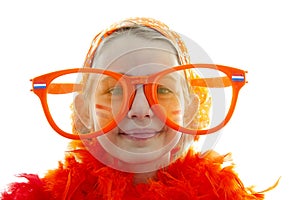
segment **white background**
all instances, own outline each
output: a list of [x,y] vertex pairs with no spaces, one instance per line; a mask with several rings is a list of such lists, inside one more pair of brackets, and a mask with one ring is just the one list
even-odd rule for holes
[[0,65],[1,74],[0,121],[1,125],[0,148],[0,186],[12,181],[14,174],[23,172],[43,174],[47,170],[57,166],[57,161],[62,159],[68,140],[57,135],[49,126],[44,116],[39,100],[30,90],[31,86],[29,79],[41,74],[56,70],[81,66],[91,41],[95,34],[112,23],[128,17],[143,16],[159,19],[178,32],[188,36],[198,43],[208,54],[215,63],[227,65],[248,70],[249,74],[248,78],[249,82],[241,91],[235,113],[215,149],[223,154],[232,152],[237,171],[246,185],[256,185],[258,190],[262,190],[273,184],[281,176],[281,181],[276,189],[268,193],[266,200],[299,199],[299,182],[300,178],[299,167],[299,122],[299,60],[300,33],[299,28],[299,5],[294,1],[194,1],[190,0],[174,1],[151,0],[147,1],[87,1],[58,1],[11,0],[0,2]]

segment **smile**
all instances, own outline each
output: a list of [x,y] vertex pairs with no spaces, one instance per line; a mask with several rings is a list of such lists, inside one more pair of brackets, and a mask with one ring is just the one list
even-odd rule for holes
[[119,134],[120,135],[124,136],[129,139],[134,140],[146,140],[154,137],[162,132],[162,130],[157,131],[152,129],[135,129],[131,130],[125,131],[120,131]]

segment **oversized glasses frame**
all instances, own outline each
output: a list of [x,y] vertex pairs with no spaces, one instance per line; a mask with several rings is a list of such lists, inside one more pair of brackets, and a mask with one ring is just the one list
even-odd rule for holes
[[[31,79],[32,83],[32,90],[39,98],[45,115],[51,127],[62,136],[71,139],[83,139],[96,137],[108,132],[117,126],[122,119],[127,114],[129,105],[132,105],[133,99],[133,95],[124,95],[123,104],[116,118],[100,130],[91,133],[81,134],[80,135],[64,131],[58,126],[50,112],[47,100],[47,94],[65,94],[81,90],[84,84],[80,83],[55,83],[52,81],[61,76],[76,73],[87,73],[107,75],[117,80],[122,86],[125,94],[133,94],[136,89],[136,85],[143,85],[145,95],[153,111],[168,127],[186,134],[199,135],[203,135],[215,132],[219,130],[227,124],[231,117],[234,111],[240,89],[247,83],[246,76],[247,71],[231,67],[221,65],[209,64],[188,64],[165,69],[157,73],[146,76],[130,76],[111,71],[101,69],[89,68],[76,68],[57,71],[45,74]],[[211,87],[213,88],[232,87],[232,96],[229,108],[222,122],[215,126],[207,129],[201,129],[197,130],[184,127],[165,117],[163,111],[157,106],[153,106],[159,104],[159,103],[155,94],[158,86],[157,84],[147,84],[150,83],[154,83],[163,76],[174,71],[185,70],[189,70],[192,69],[212,69],[221,72],[225,76],[216,78],[212,77],[211,78],[201,77],[190,79],[188,83],[192,86]]]

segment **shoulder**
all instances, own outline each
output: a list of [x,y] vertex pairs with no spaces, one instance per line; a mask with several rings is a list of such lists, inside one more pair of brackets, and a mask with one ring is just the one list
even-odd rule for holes
[[20,200],[37,200],[41,199],[46,200],[70,198],[75,199],[93,199],[106,196],[117,197],[127,197],[139,199],[174,199],[197,199],[210,200],[214,199],[223,200],[233,199],[238,200],[260,200],[264,199],[264,195],[244,186],[242,182],[234,171],[233,166],[230,161],[230,154],[224,155],[220,155],[213,151],[203,154],[195,153],[191,151],[183,158],[179,159],[165,169],[162,169],[158,172],[156,180],[150,180],[148,184],[132,185],[132,175],[116,171],[105,166],[93,159],[93,157],[83,151],[80,151],[81,158],[79,163],[77,158],[73,156],[66,156],[65,162],[60,164],[58,168],[54,170],[50,170],[45,177],[40,178],[36,175],[30,174],[19,175],[27,180],[25,182],[13,183],[9,186],[7,191],[2,194],[2,200],[9,200],[15,199]]
[[44,184],[40,178],[37,175],[33,174],[22,174],[18,176],[21,178],[25,178],[26,181],[22,182],[19,182],[11,183],[5,191],[0,195],[1,199],[6,200],[16,200],[14,199],[21,200],[37,200],[42,199],[47,200],[49,199],[49,195],[44,189]]
[[158,180],[169,186],[166,188],[171,188],[170,194],[174,194],[179,193],[187,195],[186,197],[190,199],[196,199],[200,197],[208,197],[206,199],[221,199],[252,200],[256,199],[259,200],[264,199],[264,195],[261,193],[253,191],[254,189],[245,187],[234,170],[231,161],[230,154],[221,155],[213,151],[210,151],[204,154],[196,153],[191,151],[183,158],[178,160],[173,164],[169,166],[167,170],[161,170],[158,175]]

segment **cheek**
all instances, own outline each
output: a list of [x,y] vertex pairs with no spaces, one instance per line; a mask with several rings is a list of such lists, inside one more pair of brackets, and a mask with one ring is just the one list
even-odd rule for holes
[[181,137],[182,133],[178,133],[180,132],[174,130],[170,128],[167,128],[165,132],[163,133],[162,138],[163,136],[162,141],[164,145],[168,145],[169,144],[175,140],[177,140]]
[[95,108],[96,112],[96,119],[100,129],[105,127],[111,122],[116,120],[120,114],[121,107],[122,103],[121,101],[107,102],[97,97],[96,102]]
[[177,94],[170,98],[160,98],[158,99],[159,103],[163,109],[166,116],[164,116],[176,124],[181,125],[183,124],[184,112],[185,112],[184,99],[183,99],[181,94]]
[[111,131],[107,133],[106,133],[105,137],[106,137],[114,144],[116,144],[118,139],[118,137],[120,137],[118,133],[118,129],[116,128]]

